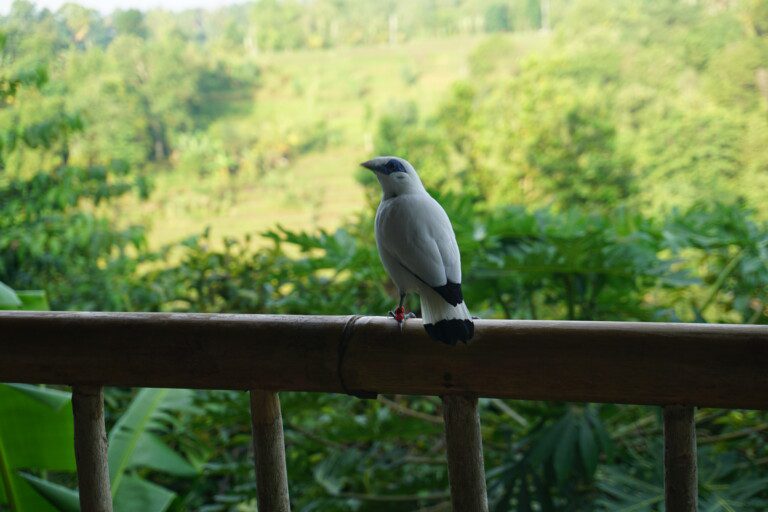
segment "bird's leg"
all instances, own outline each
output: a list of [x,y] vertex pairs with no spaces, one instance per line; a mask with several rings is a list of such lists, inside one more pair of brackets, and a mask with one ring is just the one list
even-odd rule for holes
[[400,293],[400,299],[398,307],[393,311],[389,311],[389,316],[393,317],[398,323],[402,324],[405,318],[405,312],[403,304],[405,297],[405,293]]
[[412,312],[405,313],[405,311],[403,305],[404,300],[406,295],[405,294],[401,294],[400,299],[400,301],[398,309],[401,310],[404,314],[404,319],[416,318],[416,315]]
[[405,313],[405,310],[403,305],[406,294],[401,292],[399,304],[395,311],[390,311],[389,314],[392,317],[397,321],[402,333],[403,326],[405,320],[411,318],[415,318],[415,314],[412,312]]

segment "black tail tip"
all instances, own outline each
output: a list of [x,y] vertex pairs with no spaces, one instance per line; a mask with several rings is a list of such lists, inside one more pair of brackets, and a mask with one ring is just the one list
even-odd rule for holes
[[474,325],[472,321],[468,319],[450,319],[439,321],[433,324],[424,324],[424,328],[431,338],[442,342],[452,346],[456,345],[459,340],[467,344],[474,334]]

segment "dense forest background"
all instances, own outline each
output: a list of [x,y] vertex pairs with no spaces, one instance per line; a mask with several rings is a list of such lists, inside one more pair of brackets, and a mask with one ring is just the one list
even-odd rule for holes
[[[383,315],[395,297],[378,259],[371,229],[378,189],[357,163],[379,153],[409,158],[451,216],[462,251],[466,297],[475,315],[490,318],[768,323],[768,0],[262,0],[212,11],[116,11],[107,15],[70,3],[53,12],[16,0],[0,19],[0,308]],[[490,497],[493,511],[663,511],[659,410],[652,407],[485,400],[481,404]],[[439,399],[388,395],[370,402],[344,396],[283,393],[292,498],[297,511],[438,511],[449,509]],[[256,511],[247,396],[241,392],[109,389],[107,395],[110,470],[117,511]],[[69,393],[62,389],[1,385],[0,398],[0,511],[75,510]],[[698,410],[701,511],[760,511],[768,509],[768,415],[759,411]]]

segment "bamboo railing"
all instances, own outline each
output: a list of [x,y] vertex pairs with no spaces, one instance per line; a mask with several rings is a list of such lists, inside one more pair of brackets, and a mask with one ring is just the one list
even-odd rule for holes
[[427,338],[419,320],[408,321],[402,334],[391,319],[378,317],[173,314],[0,312],[0,382],[72,385],[76,451],[82,512],[111,511],[103,417],[102,386],[167,387],[250,390],[259,511],[290,511],[281,414],[277,391],[304,391],[346,393],[368,398],[380,393],[435,395],[443,397],[452,501],[457,512],[488,511],[477,397],[662,405],[664,409],[666,511],[695,512],[697,490],[694,406],[768,409],[768,326],[596,322],[476,321],[476,337],[469,346],[448,347]]

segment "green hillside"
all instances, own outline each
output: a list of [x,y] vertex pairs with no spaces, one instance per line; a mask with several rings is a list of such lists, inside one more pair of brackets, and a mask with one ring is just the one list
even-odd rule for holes
[[[174,172],[159,168],[154,192],[150,201],[140,205],[141,215],[152,223],[151,240],[153,246],[176,240],[210,226],[214,238],[261,232],[277,223],[295,229],[338,226],[342,220],[359,211],[364,202],[363,191],[357,179],[358,163],[371,156],[380,113],[413,101],[424,114],[433,112],[452,84],[468,76],[468,56],[483,36],[421,39],[394,45],[383,44],[359,47],[287,51],[261,55],[252,60],[264,76],[263,82],[251,92],[250,101],[239,101],[236,110],[223,105],[217,108],[237,111],[219,118],[208,129],[209,133],[225,133],[229,129],[266,135],[278,146],[282,136],[289,142],[308,135],[322,138],[323,142],[298,155],[280,160],[273,172],[261,176],[255,171],[232,177],[225,168],[220,168],[201,178],[193,172]],[[536,36],[509,35],[510,39]]]

